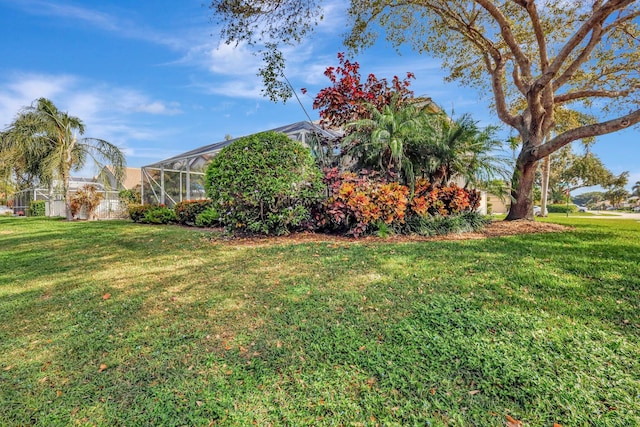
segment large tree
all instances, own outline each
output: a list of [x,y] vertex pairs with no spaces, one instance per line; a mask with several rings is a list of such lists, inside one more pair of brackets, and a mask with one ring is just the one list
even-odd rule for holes
[[[351,29],[345,43],[355,51],[371,46],[382,29],[394,46],[409,45],[418,51],[441,58],[449,74],[448,79],[491,91],[497,116],[520,134],[522,142],[512,179],[512,203],[507,219],[533,218],[533,185],[538,161],[573,141],[614,132],[640,122],[639,96],[640,88],[640,33],[638,29],[639,8],[636,0],[597,0],[551,1],[517,0],[502,2],[491,0],[350,0]],[[281,95],[280,75],[284,68],[284,59],[279,47],[301,41],[322,17],[322,0],[213,0],[210,5],[216,21],[223,25],[221,35],[227,43],[245,42],[259,48],[266,62],[261,72],[267,84],[267,93]],[[545,141],[545,137],[556,125],[555,109],[560,106],[574,108],[580,104],[597,104],[602,121],[568,129]]]
[[594,191],[592,192],[586,192],[572,197],[572,202],[578,205],[585,206],[590,208],[594,208],[598,206],[598,204],[604,200],[604,192],[600,191]]
[[2,151],[13,157],[15,165],[25,165],[26,170],[36,174],[40,183],[59,186],[64,198],[67,219],[73,219],[70,207],[69,186],[71,172],[79,170],[85,166],[88,159],[92,159],[99,168],[107,164],[112,166],[117,180],[121,181],[124,173],[126,162],[123,154],[118,147],[102,139],[90,138],[77,138],[85,132],[85,125],[80,119],[58,109],[53,102],[45,98],[40,98],[31,105],[21,110],[16,118],[3,134]]

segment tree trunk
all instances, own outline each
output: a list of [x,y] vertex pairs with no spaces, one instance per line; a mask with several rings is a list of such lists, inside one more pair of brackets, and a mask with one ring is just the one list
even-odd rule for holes
[[65,211],[66,219],[70,221],[73,220],[73,216],[71,212],[69,192],[69,183],[70,179],[69,174],[64,171],[61,175],[62,184],[63,198],[65,207]]
[[68,182],[63,185],[63,189],[65,209],[66,219],[69,221],[73,220],[73,216],[71,212],[70,201],[70,199],[68,193],[69,189]]
[[533,188],[537,161],[523,161],[518,158],[512,180],[511,196],[512,200],[508,215],[505,219],[508,221],[521,219],[534,220],[533,211]]
[[542,174],[541,209],[541,216],[546,217],[547,215],[547,204],[549,183],[550,171],[550,156],[546,156],[543,163]]

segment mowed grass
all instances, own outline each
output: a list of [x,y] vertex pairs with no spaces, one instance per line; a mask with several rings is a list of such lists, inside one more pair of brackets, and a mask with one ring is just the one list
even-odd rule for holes
[[0,218],[0,426],[96,426],[327,425],[505,426],[508,416],[527,426],[640,426],[640,222],[587,218],[552,218],[575,227],[574,231],[477,240],[398,243],[336,242],[254,245],[214,242],[207,231],[169,226],[143,226],[121,221],[73,222],[26,218]]

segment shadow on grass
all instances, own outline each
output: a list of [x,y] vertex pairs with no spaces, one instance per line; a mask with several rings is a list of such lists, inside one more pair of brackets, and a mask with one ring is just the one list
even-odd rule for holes
[[208,243],[201,232],[170,227],[144,227],[120,223],[43,223],[18,236],[19,243],[0,233],[0,246],[14,241],[12,249],[0,256],[1,270],[14,265],[14,274],[0,274],[0,398],[8,424],[206,425],[212,422],[231,425],[265,424],[285,425],[366,424],[503,425],[505,413],[525,420],[532,425],[569,424],[629,425],[638,420],[638,328],[638,275],[632,272],[640,262],[638,240],[601,226],[586,225],[575,232],[469,241],[366,245],[322,243],[254,248]]

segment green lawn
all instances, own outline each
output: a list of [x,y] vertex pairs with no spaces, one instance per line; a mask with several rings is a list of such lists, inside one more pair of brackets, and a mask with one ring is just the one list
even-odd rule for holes
[[527,426],[640,426],[640,222],[555,216],[551,221],[575,225],[575,231],[478,240],[419,242],[401,244],[349,242],[253,246],[212,242],[209,233],[198,229],[137,225],[121,221],[69,222],[30,218],[0,218],[0,426],[89,426],[328,425],[505,426],[507,414]]

